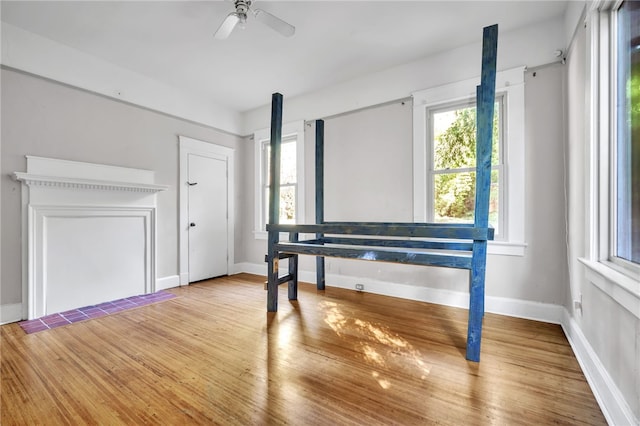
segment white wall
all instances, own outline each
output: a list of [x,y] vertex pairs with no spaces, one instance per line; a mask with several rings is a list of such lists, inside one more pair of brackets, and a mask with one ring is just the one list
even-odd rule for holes
[[80,51],[6,23],[0,23],[2,64],[17,69],[124,101],[224,130],[236,134],[241,132],[241,114],[222,107],[213,100],[199,93],[187,92],[115,65],[97,57],[89,55]]
[[[415,91],[476,77],[479,79],[481,59],[481,32],[477,42],[416,61],[371,74],[360,76],[354,80],[347,81],[307,95],[288,98],[287,93],[283,93],[285,98],[283,111],[284,123],[299,120],[312,120],[358,109],[406,97]],[[554,50],[564,49],[565,42],[564,20],[558,19],[524,27],[515,31],[499,32],[497,69],[503,70],[521,66],[533,67],[555,61]],[[244,117],[243,134],[249,134],[258,129],[269,126],[270,106],[265,103],[264,107],[247,112]]]
[[[32,155],[152,170],[156,172],[156,183],[170,186],[169,190],[157,194],[157,278],[178,277],[178,134],[233,148],[237,147],[241,139],[203,125],[199,125],[47,80],[11,70],[1,69],[2,143],[1,147],[2,239],[1,256],[3,265],[0,288],[0,304],[4,306],[21,303],[21,236],[20,183],[13,181],[10,176],[14,171],[26,171],[26,155]],[[236,178],[241,174],[237,166]]]

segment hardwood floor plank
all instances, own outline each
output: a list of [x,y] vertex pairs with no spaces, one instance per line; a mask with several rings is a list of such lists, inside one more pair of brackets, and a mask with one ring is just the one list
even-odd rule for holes
[[243,273],[170,290],[177,298],[96,319],[26,336],[17,324],[2,326],[1,356],[0,421],[3,425],[42,424],[339,424],[343,425],[432,424],[606,424],[601,411],[559,326],[489,314],[485,316],[481,364],[465,361],[467,310],[333,288],[318,292],[313,285],[301,283],[298,301],[288,302],[286,286],[279,289],[281,302],[278,313],[267,313],[263,277]]

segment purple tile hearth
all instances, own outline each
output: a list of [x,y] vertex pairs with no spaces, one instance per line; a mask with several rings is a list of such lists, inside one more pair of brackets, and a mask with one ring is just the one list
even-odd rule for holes
[[24,321],[19,323],[22,329],[28,334],[55,328],[61,326],[82,321],[101,317],[134,308],[174,298],[174,294],[165,291],[161,291],[151,294],[139,295],[100,304],[48,315],[37,319]]

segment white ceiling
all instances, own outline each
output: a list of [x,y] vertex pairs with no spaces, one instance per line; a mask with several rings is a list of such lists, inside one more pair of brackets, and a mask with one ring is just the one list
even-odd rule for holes
[[236,29],[228,40],[213,40],[213,34],[226,15],[234,9],[232,1],[70,1],[2,1],[1,13],[2,21],[172,86],[194,93],[207,93],[221,105],[238,112],[247,111],[263,105],[273,92],[279,91],[290,96],[302,95],[370,73],[413,61],[449,49],[478,41],[482,27],[498,23],[502,33],[538,22],[557,18],[563,15],[568,2],[559,0],[515,1],[283,1],[257,0],[254,7],[263,9],[296,26],[296,35],[287,39],[252,19],[244,30]]

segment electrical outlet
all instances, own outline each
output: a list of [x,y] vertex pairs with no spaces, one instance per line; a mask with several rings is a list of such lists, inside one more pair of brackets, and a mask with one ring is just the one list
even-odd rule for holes
[[580,294],[578,299],[574,300],[574,310],[579,312],[582,317],[583,311],[582,298],[582,294]]
[[364,291],[364,284],[359,284],[361,283],[357,284],[356,283],[355,287],[357,291]]

